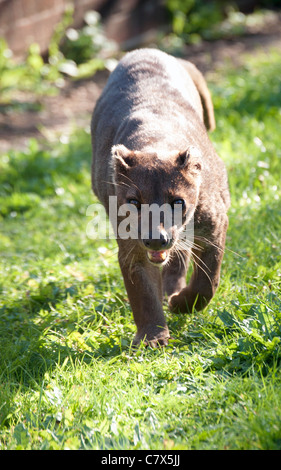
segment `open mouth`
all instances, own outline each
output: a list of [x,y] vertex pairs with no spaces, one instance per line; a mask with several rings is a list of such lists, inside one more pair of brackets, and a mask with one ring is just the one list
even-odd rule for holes
[[148,258],[151,263],[160,265],[164,263],[168,258],[168,250],[159,251],[155,251],[149,250],[147,253]]

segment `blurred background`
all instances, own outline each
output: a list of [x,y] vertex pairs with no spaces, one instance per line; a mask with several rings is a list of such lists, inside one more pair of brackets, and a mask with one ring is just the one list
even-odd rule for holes
[[205,73],[221,61],[230,60],[235,62],[243,51],[270,45],[279,46],[281,33],[281,0],[235,0],[230,2],[218,0],[72,0],[0,0],[0,151],[23,144],[29,137],[50,136],[51,130],[64,131],[75,122],[79,126],[87,126],[89,115],[110,71],[124,52],[137,47],[153,46],[193,61]]

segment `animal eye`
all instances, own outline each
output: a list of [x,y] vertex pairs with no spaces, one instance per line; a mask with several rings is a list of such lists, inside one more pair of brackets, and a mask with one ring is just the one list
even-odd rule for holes
[[173,209],[175,206],[178,207],[182,206],[183,209],[185,206],[185,201],[183,199],[179,198],[178,198],[174,200],[171,205],[172,205]]
[[141,205],[140,202],[136,199],[130,199],[129,198],[128,203],[133,205],[138,209],[140,209]]

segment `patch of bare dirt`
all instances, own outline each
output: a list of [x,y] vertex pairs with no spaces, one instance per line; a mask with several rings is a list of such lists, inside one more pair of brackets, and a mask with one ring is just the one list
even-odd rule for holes
[[[99,96],[108,76],[108,71],[99,72],[90,80],[83,80],[75,82],[68,81],[56,96],[45,96],[39,99],[39,103],[31,94],[17,93],[16,100],[22,104],[19,110],[8,109],[0,114],[0,152],[6,151],[10,148],[24,148],[29,139],[32,137],[40,138],[41,137],[53,140],[58,136],[64,134],[69,134],[74,128],[81,127],[88,127],[90,124],[90,117],[96,101]],[[28,109],[24,111],[24,104],[29,104]]]

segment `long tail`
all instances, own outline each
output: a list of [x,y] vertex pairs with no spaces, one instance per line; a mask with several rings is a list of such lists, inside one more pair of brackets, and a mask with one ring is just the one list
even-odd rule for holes
[[199,93],[201,100],[204,112],[204,122],[206,127],[209,131],[213,131],[215,129],[216,125],[214,113],[213,105],[210,93],[205,80],[202,74],[195,65],[188,61],[182,59],[178,59],[187,71],[192,79]]

